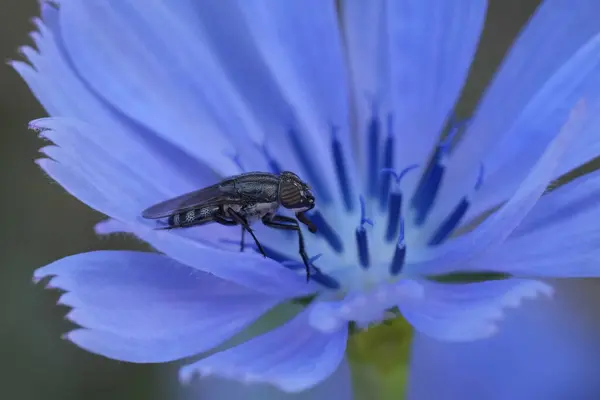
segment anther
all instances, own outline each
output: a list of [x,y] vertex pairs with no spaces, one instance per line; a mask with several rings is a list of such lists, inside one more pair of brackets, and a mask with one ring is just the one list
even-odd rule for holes
[[468,120],[457,120],[454,116],[450,118],[448,134],[437,147],[431,162],[427,169],[424,173],[411,201],[411,205],[415,211],[415,224],[418,226],[423,225],[427,217],[433,206],[439,190],[440,184],[445,172],[445,168],[443,162],[447,156],[456,135],[464,129],[468,123]]
[[336,290],[341,287],[340,283],[334,278],[328,275],[323,273],[319,269],[314,269],[311,273],[310,278],[316,282],[330,289]]
[[406,257],[406,248],[404,232],[404,222],[403,218],[400,222],[400,233],[390,268],[390,273],[395,276],[400,273],[404,265]]
[[387,242],[391,242],[396,237],[398,230],[399,226],[399,222],[401,218],[402,204],[402,193],[398,192],[393,192],[390,196],[388,218],[388,222],[386,230],[386,234],[385,238]]
[[431,246],[437,245],[443,242],[454,230],[460,222],[465,214],[469,206],[469,201],[465,198],[463,198],[446,219],[442,223],[435,232],[428,243]]
[[[442,223],[434,233],[428,243],[431,246],[439,245],[441,243],[451,235],[453,231],[457,228],[467,211],[470,205],[468,198],[466,196],[461,199],[459,203]],[[473,190],[476,191],[483,185],[484,168],[483,164],[480,164],[478,176]]]
[[383,174],[388,174],[394,177],[397,188],[389,195],[388,210],[388,221],[385,238],[388,243],[394,240],[398,234],[399,222],[402,218],[402,210],[403,196],[399,186],[400,182],[407,173],[417,168],[419,165],[411,165],[403,170],[399,173],[392,169],[384,169],[380,172]]
[[478,176],[474,187],[474,191],[478,191],[481,187],[483,183],[484,176],[485,170],[483,163],[480,163],[479,168]]
[[432,162],[424,173],[412,199],[411,204],[415,211],[415,224],[419,226],[423,224],[431,209],[438,192],[440,184],[446,169],[441,164],[443,151],[440,145],[435,152]]
[[370,259],[369,252],[367,234],[366,230],[364,227],[365,224],[369,224],[373,227],[373,221],[365,217],[365,202],[363,197],[361,195],[360,199],[361,213],[361,217],[360,224],[355,233],[356,237],[358,256],[360,264],[363,268],[368,268],[370,263]]
[[317,228],[316,234],[324,238],[329,245],[335,252],[340,253],[343,251],[343,244],[340,238],[331,226],[325,219],[320,211],[317,210],[312,213],[309,216],[313,223]]
[[374,224],[372,220],[368,218],[366,218],[366,205],[365,200],[363,196],[359,197],[361,212],[361,216],[360,223],[361,227],[363,227],[365,223],[370,225],[373,226]]
[[338,181],[342,195],[343,200],[347,211],[351,211],[354,205],[350,187],[343,153],[342,146],[337,136],[337,128],[333,126],[331,127],[332,137],[332,145],[331,143],[333,157],[335,165]]

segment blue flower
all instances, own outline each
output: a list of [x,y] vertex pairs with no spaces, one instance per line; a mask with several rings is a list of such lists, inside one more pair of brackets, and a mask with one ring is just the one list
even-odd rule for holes
[[[134,362],[164,362],[204,353],[227,341],[277,305],[310,296],[315,299],[289,322],[242,344],[208,356],[181,369],[183,381],[197,374],[268,383],[290,393],[312,388],[343,366],[349,323],[365,328],[394,316],[396,307],[420,334],[447,341],[469,341],[494,335],[505,307],[517,306],[523,298],[552,293],[551,287],[537,278],[598,276],[596,215],[600,173],[591,173],[542,196],[551,182],[600,154],[600,136],[596,133],[600,90],[600,27],[596,20],[600,6],[596,0],[546,0],[523,31],[467,124],[450,117],[467,76],[485,19],[485,0],[343,1],[339,16],[334,0],[190,2],[88,1],[42,2],[42,15],[32,36],[38,49],[22,48],[30,63],[12,63],[52,117],[31,123],[50,142],[38,164],[68,192],[111,218],[97,226],[98,233],[128,232],[147,242],[162,254],[124,251],[93,252],[64,258],[36,271],[35,279],[53,276],[48,286],[66,290],[60,302],[73,308],[68,317],[83,327],[67,334],[68,339],[89,351],[115,359]],[[161,231],[139,217],[142,210],[156,202],[212,184],[222,177],[252,170],[277,172],[291,169],[312,185],[318,205],[311,217],[319,229],[316,235],[306,232],[307,247],[318,268],[306,284],[295,237],[257,226],[255,231],[269,253],[266,259],[253,251],[239,253],[239,230],[220,226]],[[496,271],[509,279],[447,285],[427,277],[457,272]],[[473,222],[493,209],[494,213],[477,225]]]

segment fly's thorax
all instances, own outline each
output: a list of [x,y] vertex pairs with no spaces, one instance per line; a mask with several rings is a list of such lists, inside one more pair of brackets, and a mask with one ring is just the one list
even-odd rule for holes
[[310,190],[310,187],[305,183],[295,174],[291,172],[285,171],[281,173],[278,192],[279,201],[283,207],[290,209],[296,212],[301,212],[309,210],[313,208],[315,204],[315,200]]

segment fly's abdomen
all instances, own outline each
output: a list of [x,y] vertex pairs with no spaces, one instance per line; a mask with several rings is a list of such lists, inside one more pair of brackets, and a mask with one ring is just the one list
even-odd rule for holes
[[213,221],[214,215],[219,212],[219,207],[203,207],[201,208],[193,209],[183,212],[171,215],[167,221],[169,227],[182,227],[200,225]]

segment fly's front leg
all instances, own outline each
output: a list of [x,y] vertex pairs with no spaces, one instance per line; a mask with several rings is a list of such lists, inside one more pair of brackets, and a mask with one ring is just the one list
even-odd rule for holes
[[310,278],[310,272],[309,259],[306,253],[305,249],[305,245],[303,235],[299,225],[298,221],[293,218],[285,216],[277,215],[267,216],[263,217],[262,221],[264,225],[272,228],[284,230],[292,230],[298,232],[299,248],[299,253],[304,263],[306,271],[307,282]]
[[244,241],[243,232],[248,231],[251,235],[255,242],[259,250],[264,257],[266,257],[266,254],[262,246],[259,242],[249,224],[245,217],[244,217],[235,211],[231,208],[227,208],[226,211],[236,223],[242,226],[242,238],[241,249],[243,252],[243,239]]

